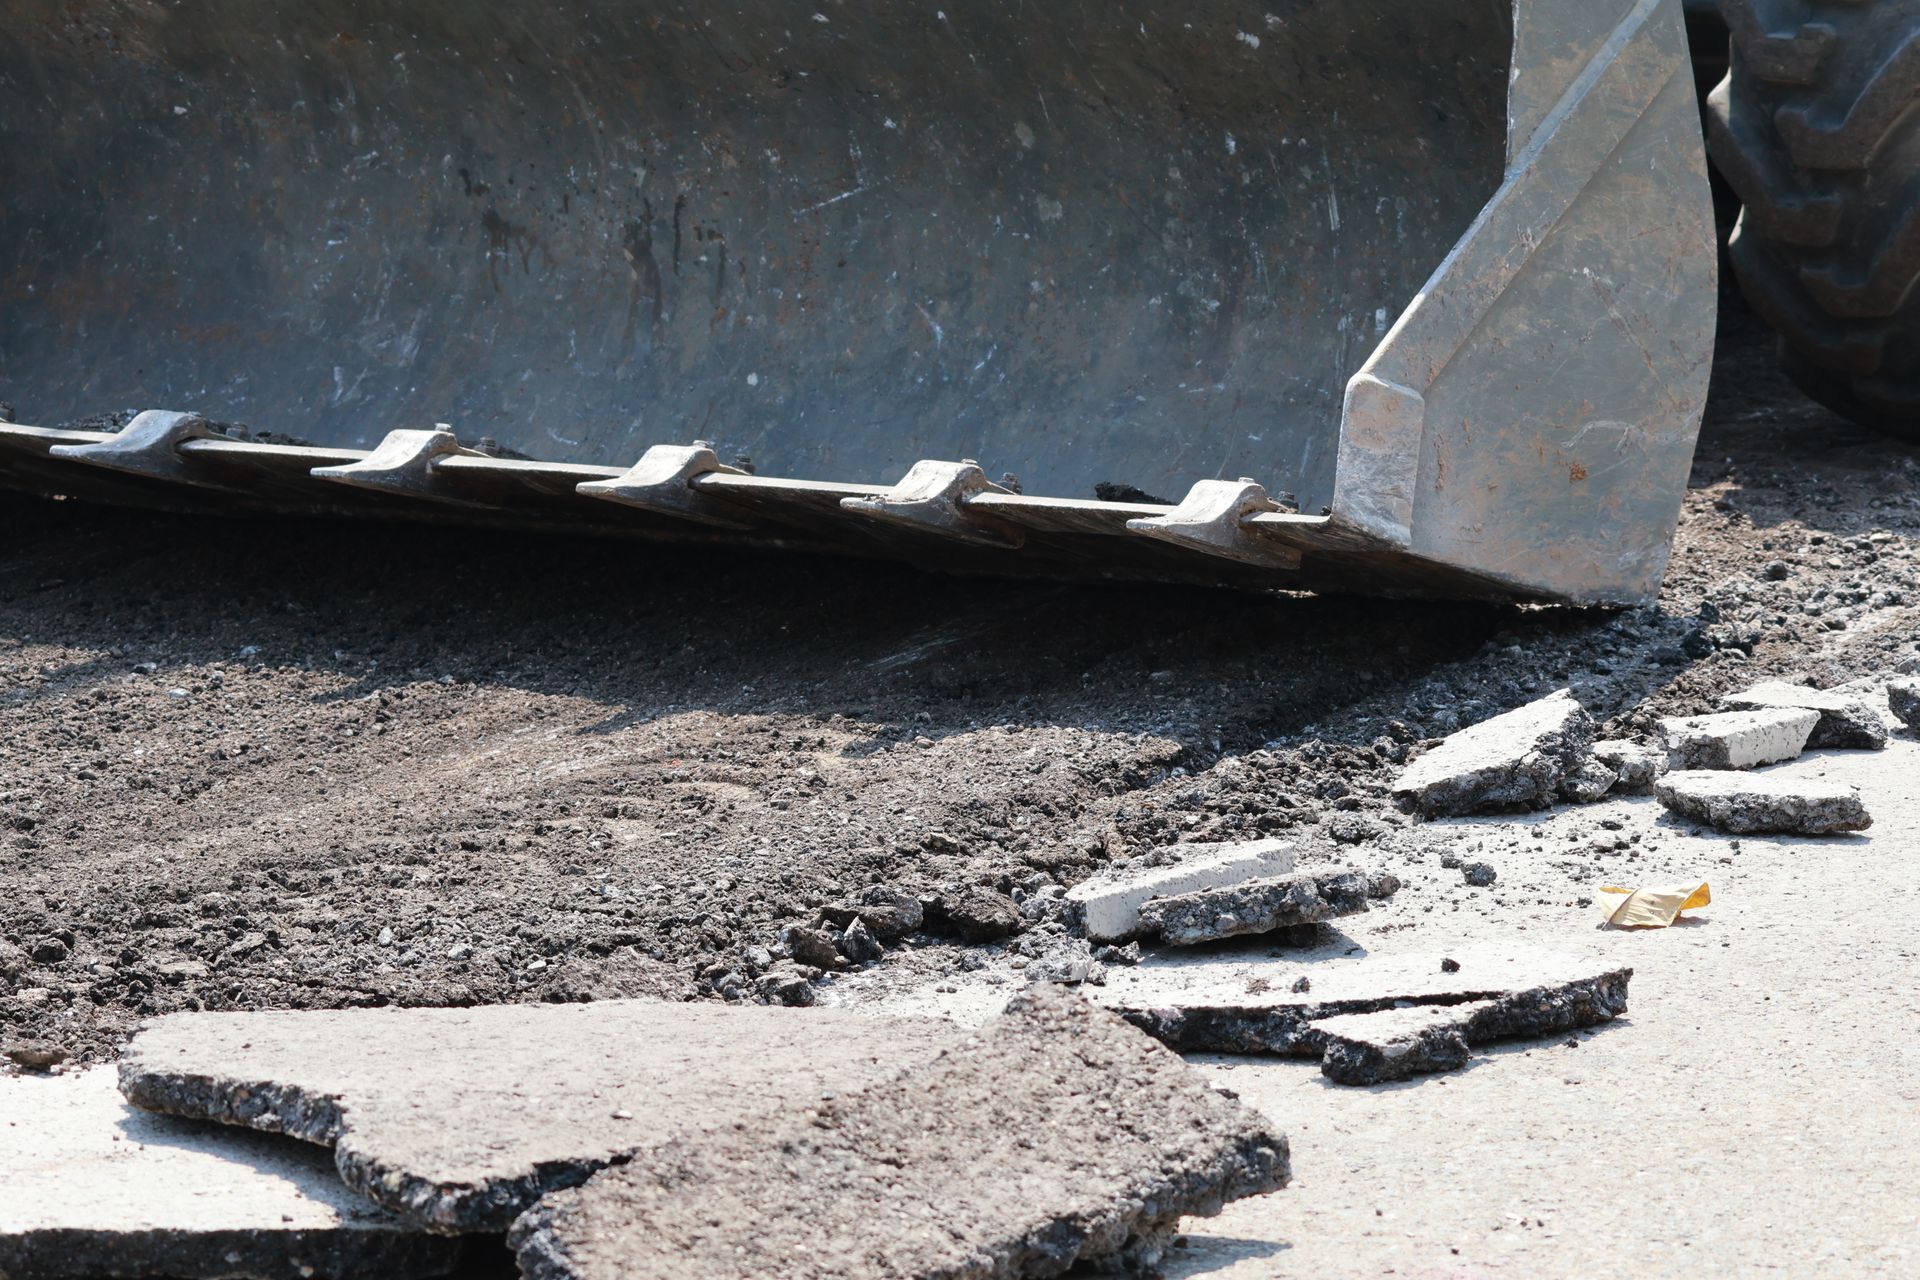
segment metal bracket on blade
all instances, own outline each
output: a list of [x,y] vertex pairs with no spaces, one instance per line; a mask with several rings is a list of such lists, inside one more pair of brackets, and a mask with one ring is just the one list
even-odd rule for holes
[[462,446],[452,431],[443,425],[432,430],[402,429],[392,431],[365,457],[348,465],[317,468],[311,472],[312,477],[378,491],[398,493],[425,499],[474,505],[449,492],[444,481],[435,476],[433,463],[442,458],[457,455],[480,457],[484,455]]
[[205,470],[180,453],[179,446],[189,441],[219,437],[203,416],[193,413],[149,409],[137,415],[110,439],[96,443],[56,445],[47,450],[49,456],[88,464],[143,477],[213,489],[228,488],[207,479]]
[[581,483],[575,491],[585,497],[606,500],[649,512],[721,529],[748,530],[757,526],[724,502],[700,493],[693,482],[707,475],[745,475],[744,471],[721,464],[709,443],[697,440],[692,446],[652,446],[633,467],[619,478]]
[[1208,480],[1197,482],[1184,500],[1168,514],[1129,520],[1126,526],[1129,531],[1207,554],[1261,567],[1298,569],[1302,557],[1297,550],[1257,533],[1245,523],[1249,517],[1283,510],[1258,483],[1245,479],[1237,481]]
[[1011,492],[989,481],[977,463],[970,461],[955,462],[918,461],[903,480],[885,493],[870,497],[847,497],[840,504],[844,511],[890,523],[915,528],[969,544],[1012,549],[1024,545],[1025,532],[1015,527],[967,510],[966,505],[969,498],[984,493],[1003,494]]

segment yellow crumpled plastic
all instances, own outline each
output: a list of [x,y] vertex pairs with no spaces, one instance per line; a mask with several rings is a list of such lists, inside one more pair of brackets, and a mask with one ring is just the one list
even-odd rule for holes
[[1599,904],[1608,924],[1622,928],[1663,928],[1672,925],[1681,912],[1707,906],[1712,902],[1709,885],[1702,883],[1694,886],[1629,889],[1617,887],[1603,887],[1598,891],[1603,895],[1616,895],[1613,899],[1602,897]]

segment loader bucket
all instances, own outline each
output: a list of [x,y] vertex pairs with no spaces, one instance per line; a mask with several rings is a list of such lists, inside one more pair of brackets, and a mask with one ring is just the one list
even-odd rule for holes
[[322,512],[754,542],[909,558],[962,569],[1587,602],[1644,599],[1663,572],[1703,405],[1713,327],[1713,233],[1679,0],[809,0],[193,0],[9,0],[0,28],[0,482],[38,492],[214,511]]

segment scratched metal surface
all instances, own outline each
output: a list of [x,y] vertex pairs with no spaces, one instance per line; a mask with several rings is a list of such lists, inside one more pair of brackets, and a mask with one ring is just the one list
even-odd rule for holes
[[1504,0],[1106,0],[835,3],[455,0],[194,0],[9,0],[0,27],[0,393],[22,421],[55,423],[119,407],[180,407],[329,445],[372,447],[388,429],[445,422],[547,459],[627,465],[649,444],[707,438],[772,475],[891,482],[919,458],[974,458],[1042,493],[1087,498],[1104,481],[1176,500],[1194,480],[1245,475],[1298,493],[1309,510],[1331,501],[1343,387],[1502,180],[1512,19]]

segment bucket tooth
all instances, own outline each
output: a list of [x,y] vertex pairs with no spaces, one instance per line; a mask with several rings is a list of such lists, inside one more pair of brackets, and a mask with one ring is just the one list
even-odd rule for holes
[[1299,551],[1255,531],[1248,521],[1253,517],[1282,511],[1260,484],[1244,479],[1237,481],[1204,480],[1195,484],[1183,503],[1166,514],[1128,520],[1127,530],[1213,556],[1268,568],[1297,569],[1302,561]]
[[360,460],[346,465],[317,468],[311,472],[313,478],[384,492],[461,505],[479,505],[450,492],[447,483],[436,475],[435,464],[442,459],[458,456],[481,457],[476,451],[465,449],[451,430],[443,426],[431,430],[407,429],[391,430],[375,449]]
[[990,482],[976,462],[917,461],[900,483],[880,495],[844,498],[840,505],[846,512],[931,533],[941,537],[979,546],[1018,549],[1025,541],[1024,531],[967,509],[968,500],[982,494],[1007,494],[1011,491]]
[[142,477],[205,488],[226,488],[208,478],[205,469],[183,454],[181,447],[188,442],[213,438],[217,435],[204,417],[193,413],[150,409],[139,414],[111,437],[92,443],[54,445],[46,451],[50,457],[74,461]]
[[615,479],[582,483],[575,491],[583,497],[598,499],[719,529],[742,531],[753,529],[754,523],[724,501],[702,493],[695,483],[707,476],[742,476],[746,472],[720,463],[710,444],[699,440],[690,446],[652,446],[630,470]]

